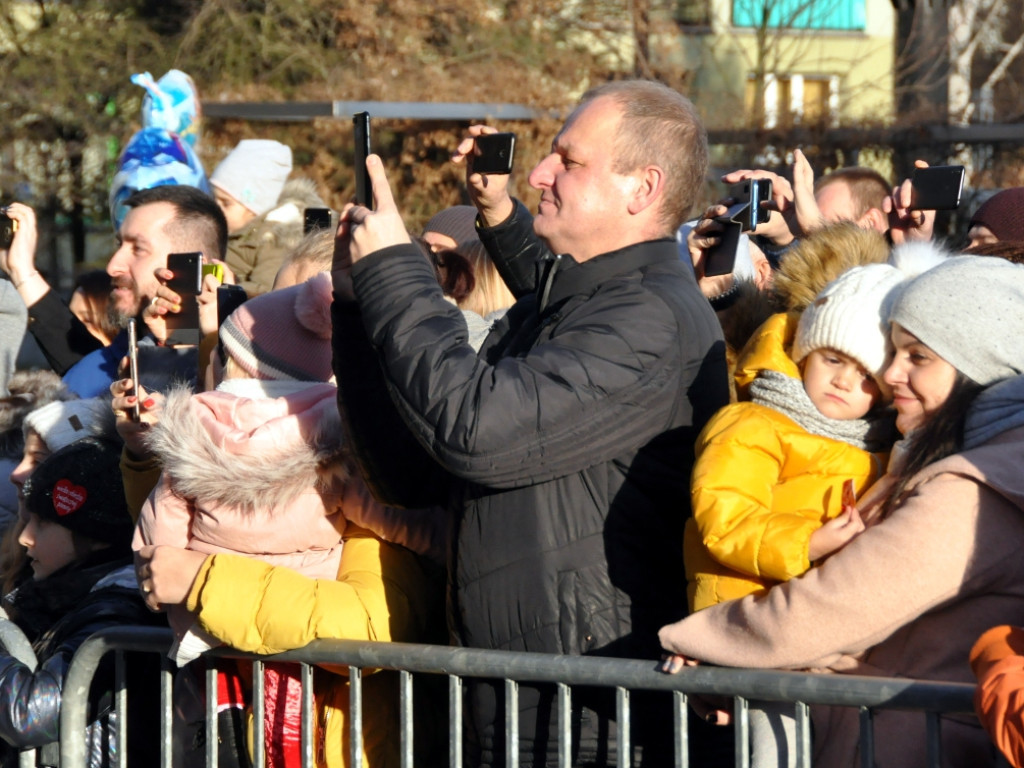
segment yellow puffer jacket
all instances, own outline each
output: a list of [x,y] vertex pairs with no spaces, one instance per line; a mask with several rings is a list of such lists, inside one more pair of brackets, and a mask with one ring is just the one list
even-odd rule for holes
[[842,511],[842,484],[853,478],[858,496],[883,474],[886,461],[881,457],[843,442],[813,435],[776,410],[754,403],[736,403],[719,410],[698,437],[691,489],[693,516],[687,523],[683,537],[690,607],[694,610],[766,590],[775,583],[798,576],[809,569],[808,548],[811,533]]
[[[197,615],[202,627],[227,645],[248,652],[270,654],[303,647],[313,640],[329,638],[378,641],[429,642],[440,604],[436,581],[424,572],[417,557],[407,550],[388,544],[368,531],[347,526],[337,581],[312,580],[286,568],[276,568],[251,558],[228,554],[208,556],[194,584],[186,606]],[[363,765],[373,768],[398,768],[400,743],[398,685],[394,672],[379,672],[363,677]],[[317,766],[345,767],[349,748],[346,723],[350,703],[346,669],[317,669],[314,676],[317,728],[314,754]],[[430,737],[417,728],[417,739]]]
[[[873,454],[849,444],[810,433],[778,411],[759,404],[744,401],[727,406],[715,414],[698,437],[691,486],[692,517],[684,527],[684,553],[691,611],[769,589],[774,584],[797,576],[809,569],[808,548],[811,533],[842,511],[842,484],[852,478],[858,496],[884,473],[888,454]],[[749,386],[762,370],[773,370],[798,379],[801,370],[788,354],[801,314],[793,312],[773,315],[755,332],[738,357],[734,380],[741,400],[749,399]]]

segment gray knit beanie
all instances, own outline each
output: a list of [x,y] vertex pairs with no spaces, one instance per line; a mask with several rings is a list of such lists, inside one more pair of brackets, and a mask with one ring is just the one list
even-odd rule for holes
[[1024,267],[998,258],[966,256],[950,259],[916,278],[907,285],[893,306],[890,320],[915,336],[943,359],[975,382],[984,386],[1024,373]]
[[292,168],[292,150],[276,140],[241,140],[216,168],[210,178],[210,183],[224,191],[258,216],[270,211],[277,203]]

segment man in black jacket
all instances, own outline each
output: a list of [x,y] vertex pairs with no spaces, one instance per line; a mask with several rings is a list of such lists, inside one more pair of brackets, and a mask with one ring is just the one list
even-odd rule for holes
[[[466,342],[466,326],[458,310],[443,298],[430,264],[409,240],[377,157],[369,159],[377,211],[357,206],[345,210],[335,258],[334,344],[340,404],[362,472],[380,500],[410,508],[445,502],[454,515],[449,550],[449,622],[453,642],[468,647],[658,659],[657,628],[687,610],[681,548],[683,523],[689,514],[689,478],[696,435],[711,414],[728,401],[723,342],[717,322],[688,265],[679,261],[674,235],[701,186],[706,165],[705,133],[690,102],[661,84],[636,81],[609,84],[586,94],[529,178],[542,195],[535,219],[505,193],[505,179],[469,174],[481,214],[481,236],[520,300],[493,329],[477,356]],[[466,765],[504,764],[502,687],[479,684],[468,687]],[[549,688],[520,688],[520,765],[557,765],[557,704]],[[614,764],[614,708],[597,692],[574,689],[573,747],[580,762]],[[671,764],[671,725],[634,713],[631,735],[645,765]],[[633,713],[645,708],[634,696]]]

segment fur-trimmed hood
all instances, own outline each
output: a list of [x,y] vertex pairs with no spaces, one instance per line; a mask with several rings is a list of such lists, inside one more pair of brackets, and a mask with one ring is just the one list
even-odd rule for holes
[[175,389],[168,394],[160,422],[147,438],[147,444],[159,458],[176,492],[203,505],[233,506],[243,511],[278,510],[312,488],[324,490],[341,488],[348,476],[335,386],[316,384],[277,398],[251,398],[220,391],[192,395],[187,389]]
[[319,195],[314,181],[303,176],[287,180],[274,208],[262,215],[254,219],[236,233],[232,234],[232,238],[248,239],[258,230],[259,237],[272,242],[277,247],[286,250],[290,250],[297,246],[303,237],[304,208],[326,208],[326,204]]

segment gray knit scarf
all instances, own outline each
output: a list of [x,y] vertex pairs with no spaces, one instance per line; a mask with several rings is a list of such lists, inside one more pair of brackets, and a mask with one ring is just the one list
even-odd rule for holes
[[752,401],[778,411],[792,420],[809,433],[846,443],[871,452],[885,451],[889,450],[895,438],[895,416],[891,408],[874,409],[863,418],[844,420],[834,419],[824,416],[814,405],[808,396],[801,380],[772,370],[762,370],[749,388]]

